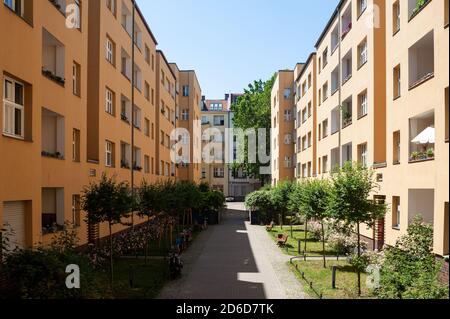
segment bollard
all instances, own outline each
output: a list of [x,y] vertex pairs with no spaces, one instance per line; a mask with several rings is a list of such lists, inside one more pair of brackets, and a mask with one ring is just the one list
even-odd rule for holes
[[298,239],[298,254],[301,255],[302,254],[301,249],[301,241],[302,240]]
[[336,278],[337,268],[338,267],[334,266],[332,268],[332,289],[336,289]]

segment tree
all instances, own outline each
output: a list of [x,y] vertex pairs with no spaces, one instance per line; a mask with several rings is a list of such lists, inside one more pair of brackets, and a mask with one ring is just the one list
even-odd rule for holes
[[[286,216],[292,212],[290,209],[289,202],[290,196],[294,189],[294,184],[289,181],[285,181],[280,183],[274,188],[270,191],[272,207],[274,212],[280,216],[281,228],[283,228],[283,224]],[[292,222],[291,224],[291,237],[292,235]]]
[[[234,114],[233,122],[235,127],[245,131],[249,129],[266,129],[269,133],[271,129],[271,93],[275,79],[275,74],[270,80],[263,82],[262,80],[256,81],[253,84],[249,84],[248,89],[245,90],[243,96],[239,97],[238,101],[231,106],[231,109]],[[248,175],[261,180],[262,185],[266,184],[270,180],[270,176],[260,174],[260,168],[268,166],[268,163],[261,163],[259,159],[257,159],[257,163],[249,163],[248,156],[248,144],[246,140],[245,146],[238,151],[242,152],[245,156],[244,163],[237,163],[234,167],[235,170],[242,168],[248,173]],[[270,154],[270,141],[258,141],[258,145],[266,145],[266,154]]]
[[259,211],[260,215],[262,215],[268,218],[271,212],[272,207],[272,203],[271,198],[270,189],[266,187],[260,190],[247,195],[245,202],[245,206],[252,211]]
[[83,199],[82,208],[87,214],[87,222],[90,223],[95,224],[107,222],[109,227],[110,261],[110,279],[111,287],[112,289],[114,279],[113,264],[113,246],[112,229],[113,225],[122,223],[122,218],[128,217],[133,208],[133,195],[128,183],[124,182],[119,183],[113,178],[109,178],[103,173],[101,180],[97,183],[92,183],[83,190]]
[[399,239],[394,247],[388,247],[385,251],[385,257],[381,267],[380,276],[380,286],[376,292],[380,298],[393,299],[435,299],[448,298],[448,288],[438,282],[438,274],[442,265],[436,261],[433,251],[433,229],[431,225],[424,223],[422,217],[417,216],[409,227],[407,234]]
[[326,180],[312,180],[304,182],[299,192],[294,192],[293,196],[297,197],[299,211],[300,210],[308,220],[313,219],[320,221],[322,230],[322,236],[323,262],[324,268],[326,268],[325,243],[325,219],[329,216],[328,211],[328,206],[330,190],[330,183]]
[[[360,228],[361,224],[365,224],[370,227],[373,227],[375,221],[384,217],[386,210],[386,206],[375,201],[369,198],[377,191],[378,186],[373,177],[373,172],[360,164],[348,162],[341,168],[335,171],[332,176],[332,186],[330,190],[329,203],[328,207],[331,217],[344,222],[347,226],[356,227],[358,239],[357,256],[359,261],[361,258],[361,241]],[[361,269],[358,267],[358,292],[361,296]]]
[[148,184],[147,182],[143,182],[138,192],[138,216],[143,217],[147,217],[147,226],[146,228],[147,238],[145,246],[145,261],[147,261],[148,253],[148,248],[150,237],[150,220],[155,217],[160,213],[161,209],[160,201],[161,197],[161,193],[159,185],[155,184]]

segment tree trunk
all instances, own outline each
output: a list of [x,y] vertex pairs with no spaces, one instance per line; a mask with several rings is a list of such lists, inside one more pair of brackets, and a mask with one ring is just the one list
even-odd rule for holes
[[305,237],[304,250],[305,255],[307,250],[308,232],[308,220],[306,220],[305,223],[305,232],[304,239]]
[[112,226],[111,222],[109,222],[109,226],[110,242],[110,282],[111,290],[113,290],[113,283],[114,279],[113,268],[113,247],[112,230]]
[[[361,255],[361,246],[360,229],[360,225],[359,222],[357,226],[358,238],[358,262],[360,261]],[[358,280],[358,294],[360,297],[362,293],[361,290],[361,273],[359,268],[359,266],[357,270]]]
[[323,220],[321,224],[322,230],[322,242],[323,256],[323,260],[324,268],[326,268],[326,263],[325,246],[325,230]]

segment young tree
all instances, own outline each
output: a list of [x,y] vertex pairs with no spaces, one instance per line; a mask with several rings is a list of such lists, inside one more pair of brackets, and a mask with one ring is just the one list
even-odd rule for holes
[[[386,210],[386,205],[377,202],[370,198],[378,190],[378,186],[373,177],[373,171],[359,164],[355,163],[347,162],[342,168],[334,172],[332,176],[332,186],[330,190],[329,203],[328,207],[330,216],[345,223],[349,226],[356,227],[358,239],[358,259],[361,260],[361,241],[360,228],[361,224],[365,224],[370,227],[373,227],[375,221],[385,216]],[[361,269],[358,268],[358,292],[361,296]]]
[[[235,127],[243,130],[252,129],[266,129],[269,136],[270,135],[271,123],[271,92],[275,79],[275,75],[269,80],[264,82],[263,80],[256,81],[252,84],[249,84],[248,89],[244,90],[244,95],[239,98],[238,101],[231,106],[234,116],[233,120]],[[234,169],[243,168],[248,174],[250,176],[260,179],[263,186],[270,181],[270,176],[260,174],[260,167],[267,167],[268,163],[261,163],[258,158],[256,163],[249,163],[248,156],[248,144],[246,140],[245,146],[238,151],[245,153],[245,158],[244,163],[239,163],[235,165]],[[266,145],[266,151],[268,155],[270,152],[270,141],[258,141],[258,145]]]
[[[272,207],[275,213],[276,213],[280,216],[281,228],[283,228],[283,224],[285,219],[287,215],[292,215],[292,210],[290,209],[289,202],[290,197],[295,187],[294,186],[295,184],[289,181],[285,181],[280,183],[274,188],[270,191],[271,197]],[[292,235],[292,226],[291,228],[291,237]]]
[[294,196],[298,196],[298,200],[299,210],[303,212],[307,219],[315,219],[320,221],[322,230],[322,239],[323,259],[323,264],[326,269],[325,243],[325,226],[324,228],[325,219],[328,218],[328,205],[330,190],[330,186],[328,180],[311,180],[305,182],[302,186],[301,191],[295,194]]
[[118,183],[114,178],[109,178],[104,174],[98,183],[92,183],[84,189],[82,209],[87,213],[87,222],[95,224],[107,222],[109,227],[110,261],[110,278],[111,288],[113,285],[114,276],[113,267],[113,246],[112,229],[113,225],[122,223],[122,218],[128,217],[133,208],[133,198],[131,190],[127,182]]
[[289,198],[289,204],[288,204],[291,211],[296,212],[301,216],[303,216],[305,224],[304,237],[304,248],[305,254],[307,250],[308,234],[308,223],[309,221],[312,217],[308,215],[308,212],[303,210],[301,206],[301,200],[305,184],[304,182],[300,182],[300,183],[295,184]]
[[270,189],[264,188],[260,190],[247,195],[245,202],[246,207],[253,212],[255,211],[259,211],[259,213],[267,218],[272,218],[271,213],[272,205],[270,193]]

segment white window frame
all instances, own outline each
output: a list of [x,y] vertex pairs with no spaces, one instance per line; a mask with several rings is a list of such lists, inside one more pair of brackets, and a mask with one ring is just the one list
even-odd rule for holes
[[109,63],[114,64],[114,45],[112,41],[107,37],[106,42],[106,58]]
[[106,88],[105,105],[105,111],[110,114],[113,115],[114,115],[114,94],[110,89]]
[[359,65],[360,67],[365,64],[368,60],[368,54],[367,56],[368,50],[368,46],[366,38],[360,46],[359,50],[360,58]]
[[189,119],[189,110],[187,109],[183,109],[182,112],[182,120],[184,121],[188,121]]
[[367,91],[363,93],[362,93],[359,95],[360,111],[359,117],[362,117],[368,114],[368,100]]
[[[4,92],[3,97],[3,133],[4,135],[20,139],[24,139],[25,109],[25,85],[8,77],[5,77],[3,83]],[[22,88],[22,99],[23,105],[17,104],[15,100],[16,92],[16,85],[20,85]],[[20,134],[16,134],[15,119],[16,110],[20,110],[21,117],[20,122],[21,120]],[[7,82],[11,83],[11,96],[8,100],[7,98],[6,81]]]
[[112,154],[113,150],[113,143],[109,141],[106,141],[105,146],[105,166],[110,167],[112,167],[112,162],[113,158]]
[[285,122],[288,122],[292,120],[292,114],[291,110],[285,110],[284,113],[284,118]]

